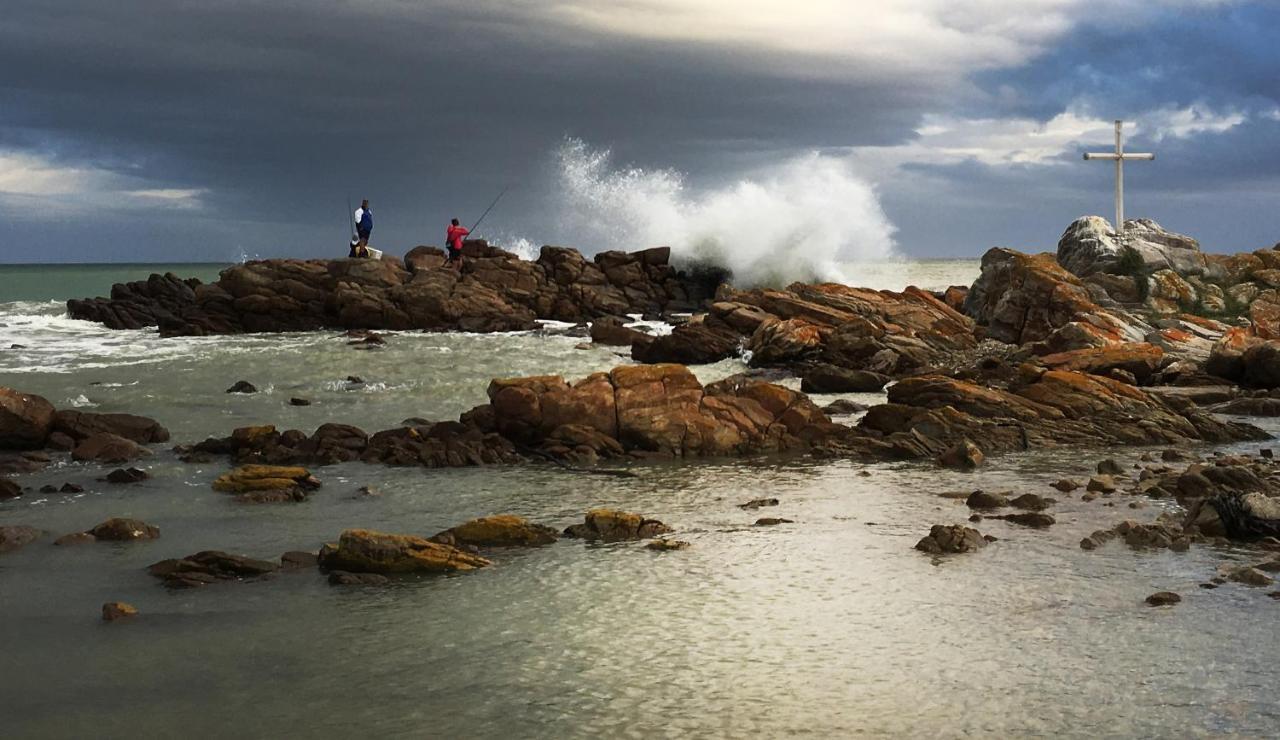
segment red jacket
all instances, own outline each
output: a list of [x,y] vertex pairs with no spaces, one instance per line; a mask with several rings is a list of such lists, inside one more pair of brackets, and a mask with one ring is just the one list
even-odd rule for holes
[[446,243],[455,250],[461,250],[463,238],[469,234],[469,230],[461,226],[450,225],[447,230]]

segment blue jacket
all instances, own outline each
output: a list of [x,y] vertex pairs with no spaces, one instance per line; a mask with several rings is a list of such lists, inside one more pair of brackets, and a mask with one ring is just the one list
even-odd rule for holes
[[365,209],[358,227],[360,231],[368,233],[373,229],[373,219],[371,211],[369,209]]

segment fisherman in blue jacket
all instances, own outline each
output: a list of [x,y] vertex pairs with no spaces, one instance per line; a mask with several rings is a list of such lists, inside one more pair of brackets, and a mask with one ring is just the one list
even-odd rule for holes
[[357,225],[358,245],[361,247],[366,247],[373,227],[373,219],[368,200],[363,199],[361,205],[354,213],[354,220]]

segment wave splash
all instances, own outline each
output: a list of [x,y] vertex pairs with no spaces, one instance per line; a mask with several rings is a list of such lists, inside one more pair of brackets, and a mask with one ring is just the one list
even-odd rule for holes
[[610,249],[633,250],[651,246],[671,245],[676,263],[709,264],[730,269],[737,284],[778,286],[799,280],[845,281],[842,264],[896,259],[893,225],[883,212],[873,186],[853,175],[844,162],[814,153],[788,160],[753,178],[744,178],[720,189],[692,192],[679,171],[614,167],[609,149],[592,148],[579,139],[567,139],[556,152],[559,229],[588,251]]

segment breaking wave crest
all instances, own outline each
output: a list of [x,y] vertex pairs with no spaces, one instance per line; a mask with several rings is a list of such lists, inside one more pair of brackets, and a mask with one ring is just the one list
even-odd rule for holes
[[614,166],[610,150],[594,148],[577,139],[567,139],[556,152],[559,229],[588,252],[609,249],[633,250],[658,245],[671,245],[676,262],[710,264],[731,270],[738,285],[781,285],[797,280],[845,280],[842,266],[863,261],[895,259],[894,228],[882,210],[873,186],[853,175],[844,162],[814,153],[788,160],[751,178],[744,178],[720,188],[694,192],[679,171]]

